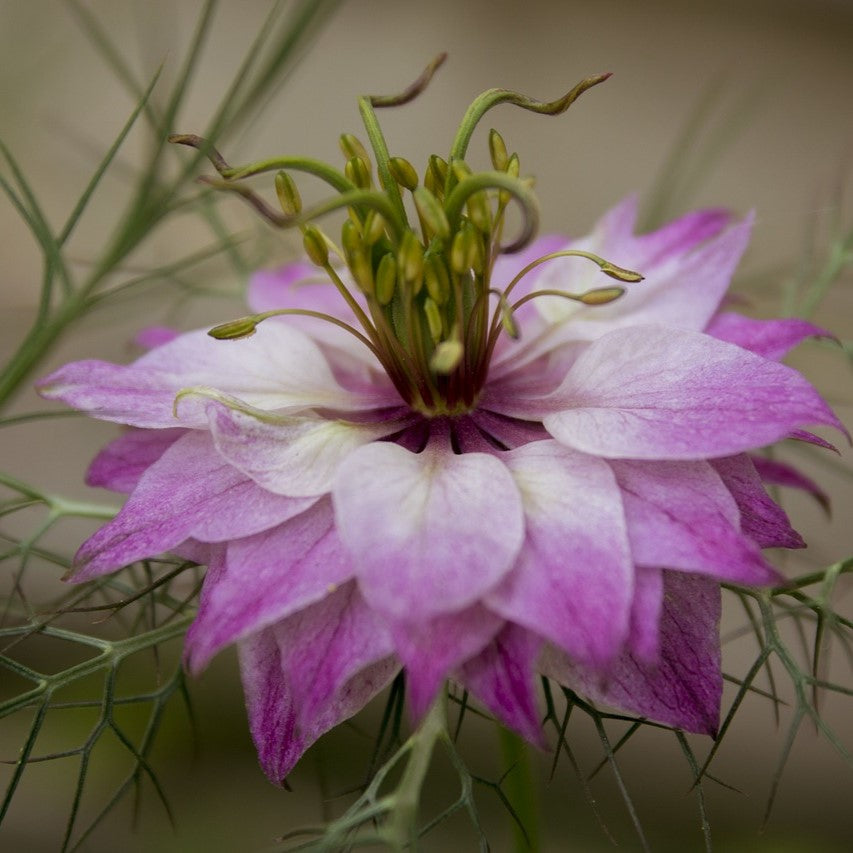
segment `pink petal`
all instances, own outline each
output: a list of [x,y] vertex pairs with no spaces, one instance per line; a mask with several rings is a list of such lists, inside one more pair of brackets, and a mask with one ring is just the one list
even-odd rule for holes
[[[179,426],[174,409],[176,396],[182,389],[209,388],[264,410],[285,409],[293,411],[319,406],[349,411],[375,406],[377,401],[345,391],[337,383],[322,352],[308,337],[286,324],[260,324],[255,336],[235,341],[217,341],[202,330],[185,334],[143,356],[131,365],[117,365],[96,361],[81,361],[66,365],[39,383],[39,392],[48,399],[57,399],[99,418],[144,427],[159,428]],[[206,419],[203,407],[181,406],[180,426],[205,426]]]
[[319,495],[328,492],[340,463],[356,448],[405,428],[407,421],[394,420],[360,423],[316,416],[297,417],[253,415],[233,409],[221,403],[212,401],[206,404],[210,427],[218,452],[234,466],[269,491],[294,497]]
[[135,336],[134,341],[139,347],[148,350],[161,346],[172,341],[181,335],[180,331],[171,327],[159,326],[152,326],[140,330]]
[[101,487],[124,493],[132,492],[142,475],[151,465],[155,463],[174,442],[186,434],[187,430],[178,428],[172,429],[149,430],[130,428],[100,451],[90,465],[85,480],[88,486]]
[[537,661],[543,642],[532,632],[511,624],[505,627],[480,654],[465,662],[458,670],[458,679],[492,713],[506,725],[540,747],[545,745],[536,701]]
[[642,566],[636,566],[635,571],[635,590],[632,606],[629,634],[626,646],[627,651],[640,661],[650,663],[657,662],[660,649],[659,626],[663,603],[663,573],[661,569]]
[[750,457],[744,453],[737,456],[712,460],[711,463],[736,501],[741,515],[741,529],[744,534],[750,537],[762,548],[772,547],[803,548],[805,544],[800,536],[791,526],[787,516],[783,509],[771,499],[764,489],[761,480]]
[[192,431],[178,440],[145,473],[120,513],[84,543],[75,557],[72,581],[80,582],[124,566],[136,560],[157,555],[173,548],[189,538],[212,542],[247,536],[278,524],[306,509],[314,500],[287,498],[266,492],[229,465],[217,454],[209,434]]
[[480,605],[476,604],[459,612],[425,619],[419,614],[413,614],[411,619],[393,619],[389,621],[397,656],[405,665],[408,705],[412,718],[416,722],[425,714],[445,680],[465,661],[479,654],[503,627],[503,620]]
[[707,462],[651,462],[620,460],[610,462],[621,488],[634,560],[641,565],[653,567],[662,566],[750,585],[780,583],[781,577],[764,558],[756,544],[742,535],[739,528],[740,514],[734,499],[712,467]]
[[[750,218],[723,231],[730,217],[726,211],[712,210],[691,213],[655,232],[637,237],[632,234],[636,212],[634,200],[628,200],[605,216],[587,237],[569,244],[568,248],[590,251],[624,267],[640,272],[645,277],[642,282],[629,284],[624,295],[610,304],[592,308],[558,297],[539,297],[532,302],[546,323],[545,328],[528,325],[522,331],[522,341],[511,353],[517,363],[578,340],[592,341],[615,329],[650,323],[698,331],[703,330],[720,305],[737,264],[747,245],[752,222]],[[592,263],[581,259],[568,259],[547,264],[536,282],[536,288],[576,293],[613,284]]]
[[708,334],[722,340],[730,342],[768,359],[780,360],[793,348],[809,337],[832,337],[828,332],[807,321],[796,318],[761,320],[751,318],[731,312],[724,312],[713,317],[706,330]]
[[814,497],[827,513],[831,510],[828,496],[816,483],[793,466],[776,459],[772,459],[762,456],[751,456],[750,458],[759,475],[764,482],[774,485],[796,488],[808,492]]
[[241,671],[251,731],[263,770],[274,783],[281,784],[305,751],[319,736],[358,711],[384,687],[393,676],[398,666],[385,652],[387,637],[358,600],[351,584],[319,604],[241,642],[238,647]]
[[513,570],[485,598],[486,605],[508,620],[537,632],[573,657],[595,666],[603,666],[620,652],[627,636],[634,589],[634,573],[620,491],[610,467],[605,461],[565,448],[553,441],[535,441],[500,456],[512,473],[522,497],[525,516],[525,541]]
[[[337,524],[342,540],[353,556],[363,594],[371,605],[396,618],[423,620],[462,609],[476,602],[508,572],[524,539],[521,500],[509,470],[492,455],[477,453],[454,455],[445,438],[433,439],[423,451],[417,455],[393,443],[379,442],[358,447],[341,463],[333,492]],[[482,519],[484,523],[472,524],[472,519]]]
[[[558,391],[540,402],[546,428],[557,440],[582,451],[611,458],[690,459],[730,455],[777,441],[799,426],[817,423],[844,428],[814,388],[794,370],[703,334],[651,326],[615,331],[592,343],[575,363]],[[531,401],[521,405],[531,417],[537,406]]]
[[223,647],[269,626],[318,601],[353,576],[353,568],[336,534],[330,498],[321,500],[305,511],[269,530],[228,543],[226,563],[217,571],[209,570],[203,587],[198,614],[186,637],[185,652],[187,667],[197,673]]
[[596,701],[690,732],[715,735],[718,728],[722,690],[721,659],[718,629],[720,613],[720,591],[718,583],[704,578],[669,571],[664,573],[664,603],[661,625],[660,655],[657,664],[642,663],[627,653],[608,671],[606,678],[572,663],[565,655],[552,653],[543,657],[542,666],[546,675]]

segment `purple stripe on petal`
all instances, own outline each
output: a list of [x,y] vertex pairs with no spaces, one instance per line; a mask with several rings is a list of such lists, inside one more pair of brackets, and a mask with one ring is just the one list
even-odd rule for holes
[[486,594],[484,604],[508,620],[533,630],[577,659],[602,668],[620,652],[627,636],[634,589],[634,572],[620,491],[612,471],[605,461],[565,448],[552,440],[527,444],[500,457],[512,473],[522,497],[525,515],[525,542],[512,570],[497,587]]
[[564,654],[551,650],[544,655],[540,665],[546,675],[596,701],[690,732],[714,736],[718,730],[722,690],[721,659],[719,638],[720,590],[718,583],[701,577],[667,571],[664,575],[664,602],[660,631],[660,653],[656,664],[642,663],[627,653],[603,677],[572,662]]
[[716,314],[705,331],[714,337],[735,344],[770,360],[780,360],[792,349],[808,337],[832,337],[827,331],[807,321],[795,318],[760,320],[729,312]]
[[198,672],[224,646],[267,627],[322,599],[353,575],[351,561],[341,545],[335,529],[331,501],[325,497],[300,514],[266,531],[228,543],[225,567],[216,572],[209,570],[204,582],[198,615],[187,633],[185,645],[186,664],[191,671]]
[[309,745],[306,738],[296,731],[296,717],[295,710],[282,669],[279,648],[272,630],[266,630],[243,641],[238,647],[240,668],[251,734],[257,750],[260,764],[270,781],[280,786]]
[[[357,448],[341,463],[333,491],[337,528],[354,560],[362,592],[371,605],[398,619],[410,619],[414,613],[422,620],[463,609],[477,601],[506,574],[514,562],[523,538],[523,519],[520,495],[507,468],[494,456],[481,453],[454,455],[446,437],[434,437],[419,455],[390,442],[377,442]],[[472,526],[472,519],[483,520]]]
[[537,682],[536,663],[542,647],[542,638],[519,626],[508,624],[481,653],[465,662],[458,670],[457,678],[503,723],[536,745],[544,748],[545,743],[537,707],[535,686]]
[[740,511],[742,532],[751,538],[762,548],[770,547],[801,548],[805,547],[802,537],[792,528],[784,510],[772,500],[765,490],[751,458],[744,453],[737,456],[712,460],[711,463],[734,498]]
[[400,666],[387,655],[388,637],[359,600],[352,583],[316,605],[276,625],[244,640],[238,646],[241,672],[252,734],[263,770],[274,783],[280,785],[308,747],[324,733],[357,712],[389,682]]
[[146,557],[151,557],[169,550],[189,538],[213,542],[248,536],[278,524],[304,510],[313,503],[315,499],[281,497],[265,491],[228,464],[217,454],[209,434],[192,431],[178,440],[146,472],[119,514],[84,543],[76,555],[71,580],[81,582]]
[[779,584],[782,578],[764,558],[756,544],[740,532],[740,513],[733,497],[713,468],[707,462],[655,462],[612,460],[611,465],[621,489],[634,561],[643,566],[673,568],[749,585]]
[[176,441],[188,432],[183,429],[146,430],[131,428],[101,450],[89,466],[85,481],[88,486],[101,487],[128,494],[135,488],[143,473],[162,456],[165,451]]

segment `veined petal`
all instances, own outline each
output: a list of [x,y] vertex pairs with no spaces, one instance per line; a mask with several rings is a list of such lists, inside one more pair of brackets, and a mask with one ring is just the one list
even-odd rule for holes
[[801,548],[805,547],[802,537],[792,528],[784,510],[772,500],[765,490],[751,458],[745,454],[712,460],[712,465],[735,500],[740,511],[742,532],[751,538],[762,548],[772,547]]
[[[315,738],[345,717],[357,711],[390,680],[399,668],[399,662],[393,659],[394,646],[390,633],[377,613],[366,605],[355,584],[350,581],[320,601],[277,623],[272,629],[279,647],[283,669],[287,676],[297,711],[297,722],[301,730]],[[367,692],[364,683],[360,683],[355,691],[347,690],[348,681],[367,667],[381,662],[382,679],[372,677]]]
[[630,627],[626,650],[641,662],[654,663],[658,658],[660,647],[660,637],[659,626],[663,603],[663,573],[661,569],[643,566],[635,566],[635,589],[631,612]]
[[216,572],[209,570],[203,586],[198,615],[186,635],[185,654],[188,669],[197,673],[223,647],[265,628],[324,598],[353,576],[353,567],[337,536],[330,499],[325,497],[303,512],[268,530],[228,543],[224,566]]
[[[809,424],[831,425],[843,431],[841,423],[813,387],[794,370],[703,334],[653,326],[614,331],[592,343],[574,364],[560,388],[539,402],[545,428],[558,440],[579,450],[611,458],[662,459],[694,459],[730,455],[777,441],[797,427]],[[528,418],[536,406],[532,401],[524,405]]]
[[412,419],[369,422],[353,422],[317,416],[262,416],[239,411],[214,400],[207,403],[209,424],[217,449],[232,465],[269,491],[294,497],[320,495],[328,492],[340,463],[356,448],[401,430]]
[[740,513],[734,498],[708,462],[649,462],[613,459],[610,463],[621,489],[633,557],[637,564],[652,567],[665,567],[704,574],[720,579],[751,585],[779,583],[782,578],[764,558],[756,544],[739,532]]
[[661,619],[661,641],[659,658],[655,664],[642,663],[627,653],[609,669],[605,678],[576,664],[561,653],[550,652],[542,657],[541,668],[546,675],[598,702],[623,709],[662,723],[690,732],[715,735],[718,728],[722,687],[719,623],[721,605],[719,584],[709,579],[666,570],[664,574],[664,604]]
[[216,542],[250,535],[278,524],[309,507],[314,499],[281,497],[265,491],[219,456],[209,434],[192,431],[174,443],[142,476],[137,487],[116,517],[85,542],[76,555],[71,580],[80,582],[126,565],[136,560],[166,552],[190,537],[205,542]]
[[501,629],[504,623],[502,619],[478,603],[459,612],[424,619],[420,613],[413,613],[410,619],[390,619],[389,624],[393,637],[396,654],[405,666],[408,704],[412,719],[417,721],[425,714],[445,680],[465,661],[479,654]]
[[131,428],[101,450],[89,466],[85,480],[88,486],[101,487],[124,493],[132,492],[142,475],[151,465],[155,463],[172,444],[188,432],[179,428],[172,429],[150,430]]
[[797,318],[789,318],[762,320],[750,318],[733,312],[725,312],[716,315],[709,324],[705,332],[711,336],[737,345],[770,360],[780,360],[792,349],[809,337],[832,338],[827,331],[807,321]]
[[535,686],[538,680],[536,666],[543,640],[535,634],[517,625],[508,624],[481,653],[467,661],[459,668],[457,676],[461,683],[503,723],[518,732],[529,741],[541,747],[545,744],[537,707]]
[[357,712],[387,684],[398,668],[397,663],[383,652],[387,638],[373,621],[372,614],[357,599],[351,584],[324,601],[241,642],[238,646],[240,665],[251,731],[263,769],[273,783],[281,784],[308,747],[325,732]]
[[376,401],[344,390],[336,381],[322,352],[305,334],[286,324],[262,323],[252,337],[234,341],[215,340],[202,330],[185,334],[151,351],[129,366],[96,361],[72,362],[39,382],[39,392],[48,399],[57,399],[99,418],[144,427],[204,426],[206,421],[203,409],[188,407],[181,412],[180,423],[176,419],[174,408],[176,395],[187,388],[209,388],[265,410],[298,410],[321,406],[347,411],[376,406]]
[[522,502],[508,469],[492,455],[481,453],[455,455],[445,441],[434,439],[418,455],[391,443],[379,442],[358,447],[341,463],[333,493],[338,531],[356,564],[360,587],[369,603],[393,617],[426,619],[462,609],[478,601],[510,570],[523,540]]
[[537,632],[572,656],[593,666],[603,666],[620,652],[627,636],[634,589],[634,573],[620,492],[615,478],[607,462],[566,448],[553,441],[535,441],[500,456],[512,473],[522,498],[525,516],[525,542],[511,572],[484,599],[487,606],[507,619]]

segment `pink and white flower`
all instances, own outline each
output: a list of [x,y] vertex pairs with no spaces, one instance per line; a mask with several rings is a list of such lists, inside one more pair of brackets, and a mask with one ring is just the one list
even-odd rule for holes
[[[318,736],[359,710],[403,668],[411,714],[421,716],[448,678],[456,680],[505,723],[535,742],[541,739],[536,696],[537,673],[544,673],[594,700],[692,732],[714,733],[718,725],[722,682],[719,644],[720,582],[762,586],[782,582],[761,548],[803,546],[784,513],[768,496],[749,452],[821,425],[843,428],[815,388],[778,358],[818,328],[797,320],[757,321],[722,311],[728,284],[747,243],[751,224],[717,210],[689,214],[650,234],[634,235],[636,204],[631,198],[612,209],[582,241],[548,236],[518,254],[496,256],[497,230],[477,244],[467,215],[450,216],[445,255],[432,262],[430,234],[415,249],[389,227],[378,243],[367,241],[369,212],[343,246],[348,269],[326,262],[315,229],[308,247],[336,284],[305,262],[253,276],[249,293],[254,335],[219,341],[200,330],[168,339],[128,366],[87,360],[66,365],[41,382],[41,394],[129,428],[96,456],[87,482],[130,494],[122,511],[80,547],[70,579],[82,582],[165,551],[186,555],[208,565],[197,616],[186,638],[186,664],[197,673],[224,647],[237,643],[253,735],[266,773],[279,783]],[[596,290],[587,259],[558,255],[511,282],[538,257],[568,250],[617,261],[616,277],[645,279],[626,288]],[[395,263],[393,296],[377,297],[384,240]],[[428,277],[431,262],[450,280],[450,296]],[[489,309],[489,287],[504,294]],[[357,338],[362,311],[372,321]]]

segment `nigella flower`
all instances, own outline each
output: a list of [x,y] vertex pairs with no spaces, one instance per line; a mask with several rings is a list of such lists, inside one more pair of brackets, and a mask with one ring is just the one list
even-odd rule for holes
[[[803,484],[789,468],[764,466],[748,453],[788,437],[822,442],[805,427],[841,424],[813,387],[778,358],[817,328],[797,320],[757,321],[721,311],[729,281],[748,240],[750,224],[717,210],[689,214],[648,235],[634,235],[635,201],[619,203],[583,240],[548,237],[531,244],[536,212],[530,188],[497,132],[489,135],[493,170],[474,174],[464,161],[472,130],[487,109],[505,100],[540,113],[558,113],[600,78],[589,78],[558,102],[543,104],[500,89],[487,92],[471,105],[447,160],[431,157],[422,185],[409,162],[389,156],[372,109],[398,100],[362,98],[361,107],[376,162],[378,187],[367,151],[355,137],[344,135],[345,171],[295,156],[234,170],[208,146],[225,188],[238,191],[273,221],[302,227],[309,261],[254,275],[248,292],[253,316],[170,339],[159,329],[149,352],[127,367],[89,360],[66,365],[41,383],[41,394],[130,427],[93,460],[87,482],[131,494],[121,512],[81,547],[70,579],[81,582],[165,551],[184,555],[208,565],[197,617],[186,638],[186,666],[199,672],[221,648],[237,643],[254,740],[267,775],[280,782],[315,738],[361,708],[402,669],[412,715],[421,716],[449,678],[459,682],[500,719],[533,741],[541,740],[535,689],[541,672],[594,700],[692,732],[715,732],[722,689],[719,642],[720,582],[765,586],[782,580],[760,549],[801,547],[803,542],[762,486],[762,477]],[[309,171],[339,191],[337,199],[304,212],[291,172]],[[273,169],[283,214],[274,213],[238,180]],[[501,244],[506,208],[515,200],[523,211],[522,234],[509,254]],[[312,221],[336,207],[348,210],[338,248]],[[194,136],[175,140],[205,146]]]

